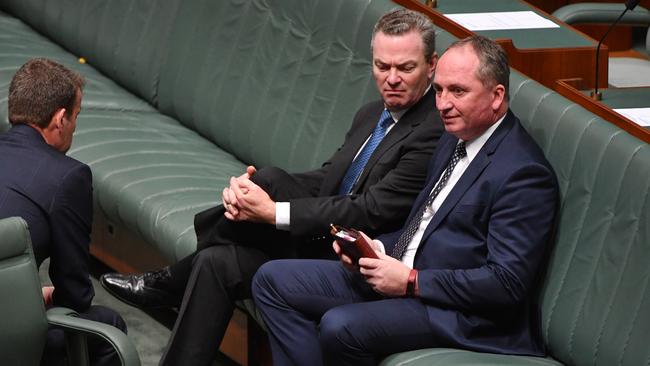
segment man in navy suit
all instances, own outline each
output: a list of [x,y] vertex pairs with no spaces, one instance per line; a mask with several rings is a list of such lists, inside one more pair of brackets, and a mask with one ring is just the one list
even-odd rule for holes
[[[88,166],[65,155],[70,147],[80,108],[84,81],[81,76],[52,61],[45,59],[34,59],[29,61],[17,71],[9,87],[8,106],[11,129],[0,137],[0,218],[19,216],[27,221],[33,248],[38,267],[46,258],[50,258],[49,273],[54,289],[44,290],[45,305],[67,307],[78,312],[80,317],[110,324],[125,331],[126,327],[121,317],[111,309],[99,306],[90,306],[94,293],[88,270],[89,247],[92,218],[92,175]],[[51,328],[48,332],[46,347],[42,360],[43,365],[55,365],[63,362],[65,346],[62,330]],[[91,365],[111,365],[120,361],[112,346],[98,338],[91,338],[88,345]]]
[[418,197],[403,228],[370,241],[379,259],[361,258],[356,267],[337,244],[332,245],[342,261],[279,260],[267,263],[257,273],[253,281],[253,294],[270,332],[274,365],[372,365],[387,354],[428,347],[451,347],[487,352],[543,356],[545,351],[540,339],[534,299],[535,286],[546,248],[551,237],[558,200],[557,180],[542,152],[508,108],[509,69],[505,52],[495,43],[478,35],[454,43],[439,60],[434,79],[437,106],[446,129],[429,166],[427,184]]

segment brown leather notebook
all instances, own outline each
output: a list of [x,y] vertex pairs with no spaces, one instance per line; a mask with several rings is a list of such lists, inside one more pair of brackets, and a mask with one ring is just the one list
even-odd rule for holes
[[332,234],[339,245],[343,253],[350,257],[355,264],[357,263],[359,259],[364,257],[369,258],[379,258],[371,246],[357,230],[353,229],[348,229],[337,225],[331,224],[331,228],[330,233]]

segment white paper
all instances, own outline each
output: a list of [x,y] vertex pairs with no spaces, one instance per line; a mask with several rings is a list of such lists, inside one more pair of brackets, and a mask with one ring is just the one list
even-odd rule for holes
[[500,30],[527,29],[546,28],[559,28],[560,26],[550,20],[543,17],[532,11],[514,11],[510,12],[496,12],[474,13],[443,14],[447,17],[471,31]]
[[620,109],[612,109],[616,112],[622,115],[638,124],[638,125],[646,127],[650,126],[650,108],[622,108]]

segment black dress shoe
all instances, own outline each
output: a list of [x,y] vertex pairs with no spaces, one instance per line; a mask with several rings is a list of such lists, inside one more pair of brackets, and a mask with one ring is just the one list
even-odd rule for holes
[[136,307],[147,308],[176,307],[180,305],[180,296],[176,295],[170,286],[171,280],[171,273],[168,266],[158,271],[152,272],[147,272],[137,275],[127,275],[116,273],[109,273],[103,274],[100,278],[100,282],[105,289],[114,296],[124,302]]

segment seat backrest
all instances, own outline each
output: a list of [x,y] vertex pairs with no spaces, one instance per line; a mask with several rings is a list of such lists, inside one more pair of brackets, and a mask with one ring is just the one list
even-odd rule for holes
[[31,241],[26,222],[22,218],[13,217],[0,220],[0,360],[3,365],[38,365],[45,342],[47,329],[47,324],[42,296],[34,258],[31,248]]
[[137,0],[85,0],[81,1],[59,0],[1,0],[0,6],[11,14],[18,17],[39,32],[45,35],[77,56],[85,58],[87,62],[107,76],[153,105],[157,104],[157,90],[163,53],[170,47],[167,41],[180,0]]
[[246,162],[302,170],[316,166],[330,156],[342,141],[356,110],[365,102],[379,97],[371,74],[370,40],[374,24],[381,15],[397,5],[388,0],[191,0],[182,3],[169,41],[176,46],[164,57],[159,88],[159,108]]
[[[626,8],[626,4],[620,3],[598,3],[591,2],[587,3],[580,3],[565,5],[553,12],[553,16],[569,24],[610,24],[614,23]],[[625,15],[619,20],[620,24],[635,26],[648,27],[648,32],[645,41],[645,48],[648,56],[650,57],[650,26],[650,11],[642,6],[636,6],[633,11],[626,11]]]
[[567,365],[648,365],[650,358],[650,349],[647,345],[647,336],[650,332],[650,208],[650,146],[537,83],[514,72],[511,78],[511,106],[524,125],[542,148],[557,174],[561,193],[561,206],[555,243],[541,291],[542,330],[550,355]]
[[262,166],[273,165],[296,171],[315,167],[328,158],[341,143],[356,110],[364,103],[378,97],[372,76],[370,43],[373,26],[380,16],[398,5],[388,0],[166,0],[163,5],[159,0],[128,0],[3,0],[0,6],[79,56],[83,56],[94,67],[161,110],[246,162]]

